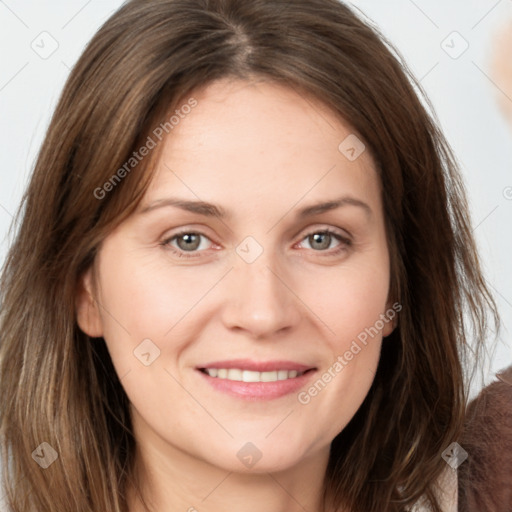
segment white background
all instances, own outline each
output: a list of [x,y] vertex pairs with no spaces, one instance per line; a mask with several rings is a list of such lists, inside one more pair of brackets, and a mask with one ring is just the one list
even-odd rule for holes
[[[490,59],[494,32],[508,20],[512,20],[512,0],[414,0],[357,0],[352,3],[374,21],[403,55],[431,99],[442,127],[460,162],[468,190],[473,224],[488,282],[495,294],[503,321],[501,340],[488,373],[488,381],[496,371],[511,364],[512,290],[512,272],[510,268],[512,249],[512,200],[506,198],[504,192],[512,183],[512,127],[507,124],[496,103],[497,96],[502,95],[500,84],[491,80]],[[38,2],[34,0],[0,0],[0,133],[1,155],[0,178],[0,263],[4,259],[9,240],[6,236],[12,216],[17,208],[51,115],[70,70],[87,43],[99,27],[123,2],[116,0],[83,0]],[[458,59],[451,58],[440,45],[453,31],[457,31],[470,46]],[[41,58],[31,46],[44,45],[47,50],[58,44],[57,50],[46,59]],[[463,42],[452,37],[455,52]]]

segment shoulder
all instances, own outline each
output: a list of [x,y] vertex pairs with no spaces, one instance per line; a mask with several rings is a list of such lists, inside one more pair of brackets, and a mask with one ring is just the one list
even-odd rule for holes
[[484,388],[478,396],[469,404],[466,421],[461,443],[468,453],[468,459],[459,469],[459,500],[463,511],[471,512],[485,510],[492,510],[498,512],[512,511],[512,485],[510,479],[512,472],[512,366],[497,375],[498,380]]

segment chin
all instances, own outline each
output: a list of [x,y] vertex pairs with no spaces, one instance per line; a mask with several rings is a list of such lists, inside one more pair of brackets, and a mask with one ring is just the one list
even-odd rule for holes
[[277,444],[264,439],[260,442],[256,441],[231,441],[229,447],[220,448],[213,451],[217,454],[222,453],[228,455],[219,459],[215,457],[216,460],[209,460],[214,466],[221,467],[227,471],[245,474],[259,474],[274,473],[289,470],[298,465],[303,463],[305,456],[303,445],[301,446],[289,443],[285,444],[281,442]]

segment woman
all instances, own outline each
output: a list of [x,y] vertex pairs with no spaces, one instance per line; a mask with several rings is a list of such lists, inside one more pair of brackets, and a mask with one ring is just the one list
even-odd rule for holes
[[412,78],[378,33],[336,0],[269,1],[131,0],[112,16],[91,41],[71,74],[47,134],[23,204],[21,224],[2,277],[1,404],[4,466],[14,456],[4,481],[13,511],[59,511],[226,510],[395,511],[408,510],[421,500],[437,512],[448,506],[439,484],[451,470],[441,456],[461,432],[467,393],[467,328],[477,333],[476,354],[481,353],[489,313],[497,321],[494,305],[479,268],[462,185],[450,149],[414,91]]

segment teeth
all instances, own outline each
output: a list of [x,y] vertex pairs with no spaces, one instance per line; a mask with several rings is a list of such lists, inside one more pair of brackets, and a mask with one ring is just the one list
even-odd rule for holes
[[210,377],[212,377],[234,381],[240,381],[249,383],[260,382],[274,382],[299,377],[305,373],[294,370],[289,371],[284,370],[261,372],[238,369],[225,369],[209,368],[204,370]]
[[241,372],[240,380],[244,382],[259,382],[261,381],[260,377],[261,373],[260,372],[243,370],[245,371]]
[[238,381],[242,380],[242,371],[238,369],[229,369],[227,372],[227,379],[231,380],[235,380]]
[[277,371],[271,371],[267,372],[262,372],[260,378],[261,382],[274,382],[278,380],[277,375]]

